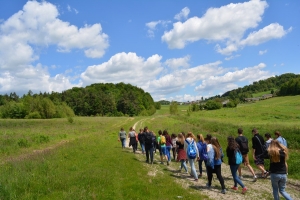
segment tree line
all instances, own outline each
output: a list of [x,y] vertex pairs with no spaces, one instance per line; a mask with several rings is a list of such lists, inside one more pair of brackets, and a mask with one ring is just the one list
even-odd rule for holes
[[77,87],[58,93],[59,92],[33,94],[30,90],[27,94],[24,94],[21,98],[14,92],[9,95],[0,95],[0,116],[3,118],[13,118],[17,119],[26,118],[40,118],[42,119],[57,118],[79,116],[126,116],[151,115],[155,113],[158,106],[154,102],[150,94],[138,87],[122,83],[115,84],[109,83],[97,83],[84,87],[86,88]]

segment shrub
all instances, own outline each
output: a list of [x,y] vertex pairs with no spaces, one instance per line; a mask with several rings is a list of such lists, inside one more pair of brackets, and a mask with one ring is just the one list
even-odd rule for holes
[[214,110],[221,109],[222,108],[222,104],[219,102],[217,102],[213,100],[208,100],[205,105],[206,109],[209,110]]
[[26,119],[41,119],[41,116],[38,111],[33,111],[35,112],[32,112],[25,116]]

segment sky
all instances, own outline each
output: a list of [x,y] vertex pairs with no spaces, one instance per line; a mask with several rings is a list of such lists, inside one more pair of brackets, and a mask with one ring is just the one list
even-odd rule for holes
[[300,1],[296,0],[267,1],[261,0],[244,1],[240,0],[142,0],[87,0],[83,1],[65,0],[32,1],[22,0],[14,1],[0,0],[0,94],[9,94],[14,92],[21,96],[30,90],[34,93],[61,92],[76,87],[84,87],[96,83],[128,83],[138,87],[151,94],[154,100],[191,101],[222,94],[233,89],[251,84],[255,81],[286,73],[300,74]]

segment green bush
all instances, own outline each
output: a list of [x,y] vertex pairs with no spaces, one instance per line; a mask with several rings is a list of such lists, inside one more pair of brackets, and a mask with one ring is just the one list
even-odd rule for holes
[[35,112],[32,112],[25,116],[26,119],[41,119],[41,116],[38,111],[33,111]]
[[205,105],[205,108],[208,110],[215,110],[223,108],[222,107],[222,103],[214,101],[215,100],[208,100]]

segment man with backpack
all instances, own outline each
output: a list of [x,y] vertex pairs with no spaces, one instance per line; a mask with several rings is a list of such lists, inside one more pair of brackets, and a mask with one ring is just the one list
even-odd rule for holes
[[[242,152],[243,162],[244,166],[246,166],[252,174],[253,176],[253,181],[255,182],[257,180],[257,176],[256,176],[254,171],[249,162],[248,154],[249,150],[248,143],[248,139],[244,136],[243,135],[243,130],[244,129],[240,128],[238,130],[238,137],[235,138],[235,141],[238,143],[241,154]],[[241,166],[241,164],[238,169],[239,178],[242,179]]]
[[144,128],[145,140],[145,144],[146,158],[146,162],[149,163],[149,154],[150,156],[150,163],[153,164],[153,155],[154,157],[153,153],[155,142],[155,137],[153,133],[149,131],[148,127],[146,127]]
[[259,134],[257,129],[255,127],[252,131],[253,136],[252,139],[253,157],[255,163],[258,169],[261,170],[262,174],[261,176],[264,178],[265,178],[270,174],[265,170],[264,166],[264,162],[265,150],[264,146],[265,142],[263,137],[260,135]]

